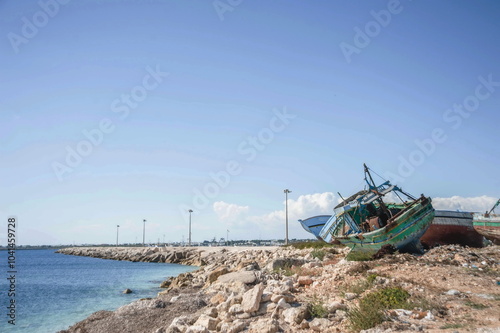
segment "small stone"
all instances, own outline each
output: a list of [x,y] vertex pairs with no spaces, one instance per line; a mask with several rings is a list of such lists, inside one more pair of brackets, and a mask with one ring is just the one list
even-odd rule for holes
[[225,301],[226,299],[224,295],[220,293],[218,294],[217,294],[210,299],[210,303],[213,305],[218,305]]
[[346,310],[347,308],[347,306],[343,303],[340,301],[334,301],[327,305],[327,310],[328,308],[329,312],[334,312],[338,310]]
[[264,318],[251,323],[249,329],[248,333],[275,333],[279,331],[279,325],[278,321],[273,319],[268,318],[264,319]]
[[280,300],[284,298],[284,296],[280,294],[273,294],[271,297],[271,301],[274,303],[278,303]]
[[132,290],[127,288],[127,290],[126,288],[123,292],[123,294],[129,294],[133,292]]
[[291,305],[287,303],[284,299],[280,299],[277,304],[277,308],[286,309],[291,307]]
[[285,321],[290,324],[299,324],[305,319],[307,311],[307,307],[297,307],[293,308],[289,308],[284,310],[282,314]]
[[354,293],[345,293],[345,296],[344,296],[346,300],[351,300],[355,299],[358,295]]
[[451,289],[447,291],[446,294],[449,295],[460,295],[460,291],[453,289]]
[[170,302],[173,303],[180,299],[182,297],[179,295],[177,296],[175,296],[170,299]]
[[228,313],[232,314],[236,314],[243,313],[244,311],[241,305],[242,304],[234,304],[228,309]]
[[205,314],[213,318],[217,318],[218,314],[218,312],[216,308],[214,307],[210,307],[205,310]]
[[300,285],[311,285],[313,282],[312,278],[309,276],[300,276],[298,279],[299,286]]
[[208,329],[206,327],[200,326],[189,326],[185,332],[186,333],[209,333]]
[[320,332],[324,332],[328,330],[332,325],[332,324],[328,319],[324,318],[314,318],[309,324],[310,329],[311,329],[314,331]]

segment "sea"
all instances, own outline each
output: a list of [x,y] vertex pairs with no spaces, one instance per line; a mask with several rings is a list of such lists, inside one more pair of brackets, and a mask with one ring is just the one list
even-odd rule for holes
[[[0,251],[0,271],[2,275],[0,282],[0,332],[18,333],[54,333],[67,328],[99,310],[115,310],[121,306],[141,298],[155,297],[160,290],[159,285],[168,277],[195,270],[196,267],[185,266],[174,264],[119,261],[65,255],[56,253],[52,250],[17,250],[15,261],[15,296],[9,296],[11,269],[7,265],[7,251]],[[13,298],[15,302],[15,325],[9,324],[9,306]],[[132,294],[122,294],[126,288],[133,290]]]

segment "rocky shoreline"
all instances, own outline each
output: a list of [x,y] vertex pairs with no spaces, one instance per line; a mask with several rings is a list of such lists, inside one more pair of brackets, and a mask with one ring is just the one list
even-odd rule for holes
[[115,311],[99,311],[61,333],[116,333],[121,332],[170,333],[221,332],[226,333],[249,332],[345,332],[362,330],[352,326],[355,310],[373,294],[386,290],[401,290],[413,300],[412,308],[400,309],[385,308],[383,322],[362,332],[500,332],[500,246],[494,246],[478,249],[456,246],[445,246],[432,249],[422,256],[403,254],[387,254],[380,259],[363,262],[345,260],[347,248],[297,249],[289,247],[265,247],[245,248],[231,247],[197,248],[68,248],[57,251],[64,254],[96,257],[105,259],[172,263],[199,266],[198,270],[162,282],[163,290],[156,298],[138,300]]

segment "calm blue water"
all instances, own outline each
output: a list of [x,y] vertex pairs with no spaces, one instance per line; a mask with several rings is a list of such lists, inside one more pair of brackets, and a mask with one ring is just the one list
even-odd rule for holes
[[[0,251],[0,271],[2,275],[0,282],[0,332],[8,332],[53,333],[66,328],[83,319],[98,310],[114,310],[137,299],[147,297],[154,297],[161,290],[158,286],[167,277],[197,269],[193,267],[170,264],[138,263],[54,254],[54,250],[17,250],[16,255],[17,267],[16,295],[17,313],[15,326],[8,324],[7,309],[9,298],[7,294],[8,285],[7,276],[7,251]],[[127,288],[133,290],[133,294],[125,294],[121,293]]]

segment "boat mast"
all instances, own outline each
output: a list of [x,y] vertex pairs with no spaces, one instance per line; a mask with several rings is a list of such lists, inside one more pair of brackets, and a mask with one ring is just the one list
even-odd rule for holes
[[385,204],[381,198],[381,196],[377,190],[376,190],[377,188],[369,171],[369,168],[364,163],[365,177],[365,181],[366,179],[366,175],[367,173],[372,184],[375,189],[375,194],[379,195],[377,200],[379,203],[383,211],[387,216],[389,219],[391,215],[388,210]]

